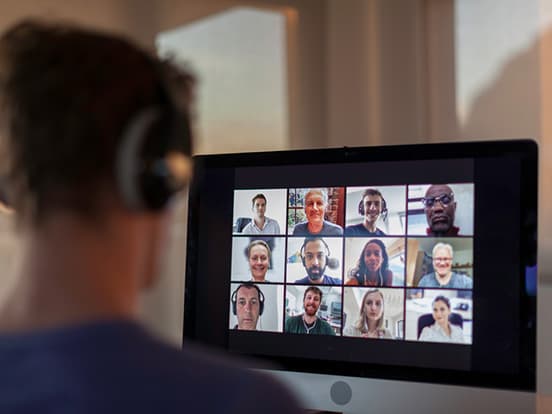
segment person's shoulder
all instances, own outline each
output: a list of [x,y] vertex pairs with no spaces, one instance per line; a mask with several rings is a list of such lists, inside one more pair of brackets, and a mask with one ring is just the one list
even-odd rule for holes
[[337,285],[341,285],[342,282],[341,279],[325,275],[324,280],[326,284]]
[[434,276],[434,273],[430,273],[425,275],[423,275],[418,284],[418,287],[434,287],[435,284],[433,278],[434,280],[433,274]]
[[345,235],[349,236],[362,235],[363,233],[364,226],[361,224],[357,224],[355,225],[351,225],[346,227],[345,230]]
[[251,221],[247,224],[246,224],[242,230],[242,233],[245,234],[253,234],[254,232],[253,221]]
[[388,270],[387,268],[384,275],[385,281],[385,285],[390,286],[393,284],[393,274],[392,270],[388,268]]
[[309,283],[309,280],[308,276],[306,276],[300,279],[295,280],[294,284],[295,283],[301,284],[304,283]]
[[[180,350],[159,340],[134,323],[96,323],[83,326],[56,329],[45,333],[28,335],[21,339],[9,341],[11,345],[25,350],[26,358],[34,358],[31,369],[24,369],[25,361],[20,361],[14,366],[13,381],[29,384],[16,396],[20,399],[18,407],[21,408],[21,401],[34,401],[40,394],[42,411],[55,412],[58,400],[51,399],[43,392],[47,389],[54,394],[63,392],[67,396],[66,407],[73,412],[84,412],[83,407],[92,412],[112,413],[123,412],[143,413],[148,412],[180,412],[185,409],[191,412],[249,412],[264,401],[256,395],[265,395],[275,389],[281,395],[269,403],[279,405],[283,413],[288,409],[297,412],[293,397],[279,384],[267,377],[246,371],[239,362],[230,361],[221,355],[207,352],[199,348],[187,346]],[[0,391],[0,407],[8,407],[10,403]],[[7,358],[10,353],[0,347],[0,357]],[[213,389],[218,390],[218,399],[210,398]],[[58,370],[64,364],[71,366],[71,370]],[[252,397],[248,394],[251,388],[257,390]],[[37,359],[38,351],[43,357]],[[9,369],[3,363],[3,370]],[[56,370],[56,376],[50,376]]]
[[[272,407],[279,405],[281,410],[291,409],[292,413],[296,406],[294,399],[285,388],[268,376],[245,369],[245,363],[241,361],[231,360],[221,353],[206,350],[198,346],[185,344],[180,350],[165,344],[154,338],[150,338],[149,355],[143,355],[142,364],[136,362],[137,370],[144,369],[144,374],[134,373],[137,377],[146,376],[149,381],[154,380],[159,394],[154,399],[184,403],[178,407],[191,411],[218,412],[236,413],[241,412],[247,412],[259,404],[264,403],[271,407],[273,413],[279,412]],[[280,394],[278,398],[270,398],[271,402],[266,400],[268,391],[272,395]],[[217,390],[217,399],[210,398],[213,389]]]
[[353,277],[349,277],[345,282],[345,285],[352,286],[359,286],[360,284],[358,280],[355,276],[351,276]]
[[453,273],[454,281],[454,287],[459,288],[472,288],[473,284],[473,283],[472,279],[468,276],[464,274],[460,273]]
[[433,337],[433,331],[434,327],[435,326],[431,325],[423,328],[420,335],[419,340],[427,340]]
[[327,235],[342,235],[343,233],[343,228],[340,226],[329,221],[325,220],[323,226],[324,224],[324,233]]
[[298,236],[308,235],[307,228],[307,222],[300,222],[295,225],[293,229],[292,235],[300,235]]
[[[234,413],[251,412],[262,405],[264,413],[298,412],[298,405],[295,399],[285,387],[275,380],[262,372],[247,370],[235,362],[228,361],[225,356],[215,354],[196,348],[189,348],[182,351],[186,365],[185,369],[189,380],[194,383],[195,391],[189,390],[192,397],[202,402],[197,406],[204,412],[217,412]],[[217,402],[213,402],[211,397],[213,390],[217,390]],[[180,392],[183,392],[181,383]]]
[[335,335],[335,332],[331,326],[328,322],[324,320],[319,318],[319,322],[321,323],[322,331],[322,333],[327,334]]

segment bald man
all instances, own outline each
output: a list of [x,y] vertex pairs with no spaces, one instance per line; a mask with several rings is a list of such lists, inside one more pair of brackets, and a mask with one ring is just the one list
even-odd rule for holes
[[456,209],[456,203],[452,189],[448,185],[442,184],[432,184],[427,190],[425,196],[422,200],[427,221],[429,227],[425,230],[428,236],[436,236],[440,237],[453,236],[457,236],[460,230],[458,227],[454,226],[455,213]]

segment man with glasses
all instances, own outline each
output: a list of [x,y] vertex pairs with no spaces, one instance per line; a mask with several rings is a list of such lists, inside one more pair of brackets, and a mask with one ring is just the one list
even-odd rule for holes
[[435,184],[430,186],[426,192],[425,196],[422,200],[427,221],[429,227],[426,230],[428,236],[457,236],[460,230],[458,227],[454,226],[455,213],[456,209],[456,201],[454,201],[454,194],[452,190],[448,185],[440,184]]
[[469,277],[465,275],[456,273],[452,271],[453,249],[451,245],[446,243],[438,243],[433,247],[432,256],[434,272],[427,274],[423,276],[417,287],[432,288],[468,289],[473,289],[473,280]]

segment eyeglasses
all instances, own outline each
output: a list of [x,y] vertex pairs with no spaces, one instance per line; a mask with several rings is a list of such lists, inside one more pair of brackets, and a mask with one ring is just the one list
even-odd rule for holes
[[447,263],[452,261],[452,258],[444,257],[435,257],[432,259],[436,262],[443,262]]
[[454,195],[455,194],[452,193],[448,194],[441,194],[440,196],[434,197],[422,198],[422,202],[425,207],[433,207],[433,206],[436,202],[440,202],[445,207],[454,201],[453,200]]

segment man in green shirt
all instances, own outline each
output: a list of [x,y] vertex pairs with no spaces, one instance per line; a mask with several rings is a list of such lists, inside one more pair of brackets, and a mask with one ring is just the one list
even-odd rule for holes
[[323,295],[322,291],[318,287],[310,286],[305,290],[303,299],[304,313],[299,315],[288,318],[285,325],[285,332],[288,333],[307,334],[330,335],[335,335],[334,331],[328,323],[317,316],[317,313],[320,306]]

